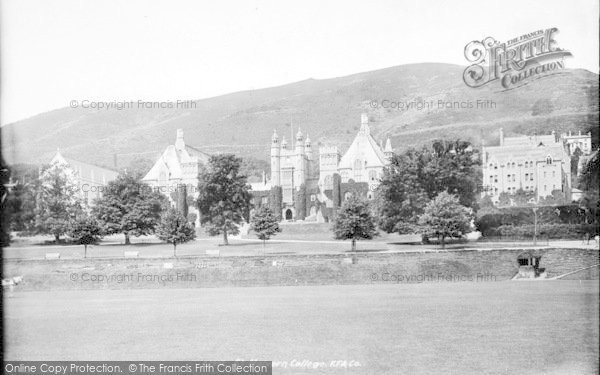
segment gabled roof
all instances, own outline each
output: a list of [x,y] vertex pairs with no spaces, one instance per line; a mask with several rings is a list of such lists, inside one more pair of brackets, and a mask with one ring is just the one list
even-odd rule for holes
[[342,169],[347,168],[353,169],[355,160],[359,159],[363,162],[367,161],[367,166],[383,166],[387,162],[383,151],[371,135],[367,124],[366,127],[361,125],[361,129],[346,152],[341,159],[338,167]]
[[525,147],[522,145],[516,145],[485,147],[485,151],[489,153],[489,160],[494,160],[503,161],[509,159],[516,161],[519,160],[542,160],[549,156],[554,160],[563,159],[566,154],[562,143],[543,143],[536,144],[529,144]]
[[184,164],[195,163],[207,163],[209,159],[209,155],[191,146],[186,145],[183,139],[183,131],[180,129],[177,130],[177,138],[174,145],[169,145],[150,170],[142,180],[147,181],[159,180],[161,171],[165,169],[168,171],[167,179],[182,179],[184,172],[182,167]]
[[104,184],[115,179],[119,175],[116,170],[111,169],[80,161],[75,159],[64,157],[58,150],[50,162],[51,165],[59,164],[68,166],[76,175],[79,179],[97,184]]

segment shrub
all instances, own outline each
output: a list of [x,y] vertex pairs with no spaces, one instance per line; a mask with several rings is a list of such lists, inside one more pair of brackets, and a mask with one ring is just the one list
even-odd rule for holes
[[[598,227],[591,224],[543,224],[538,225],[537,234],[539,237],[543,237],[551,239],[581,239],[586,233],[592,236],[598,235]],[[494,236],[512,238],[532,238],[534,234],[534,225],[522,225],[518,226],[508,225],[502,225],[498,227],[488,231],[487,237]]]

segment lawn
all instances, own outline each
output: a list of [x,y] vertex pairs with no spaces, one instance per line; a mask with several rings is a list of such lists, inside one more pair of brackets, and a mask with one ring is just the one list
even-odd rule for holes
[[[586,281],[447,283],[297,287],[72,291],[64,292],[22,292],[5,301],[5,360],[20,360],[205,360],[258,359],[275,361],[275,374],[353,373],[358,374],[546,374],[594,374],[598,367],[598,280]],[[355,361],[360,367],[337,369],[328,367],[331,361]],[[293,364],[305,361],[326,363],[318,369],[292,368]]]

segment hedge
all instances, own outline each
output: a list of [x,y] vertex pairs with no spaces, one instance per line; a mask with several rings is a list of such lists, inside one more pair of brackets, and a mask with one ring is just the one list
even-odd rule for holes
[[[537,226],[537,236],[550,239],[582,239],[588,232],[592,237],[598,234],[598,226],[591,224],[542,224]],[[490,228],[485,237],[500,237],[523,238],[532,238],[534,233],[534,225],[522,225],[518,226],[508,225],[502,225],[496,228]]]

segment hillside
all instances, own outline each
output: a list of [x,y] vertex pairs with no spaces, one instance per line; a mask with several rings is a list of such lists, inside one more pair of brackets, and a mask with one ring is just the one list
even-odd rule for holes
[[[423,144],[434,138],[447,137],[468,139],[476,144],[496,142],[498,128],[503,127],[506,134],[548,133],[553,129],[560,131],[593,129],[596,145],[598,134],[598,75],[582,70],[568,70],[550,77],[534,81],[522,88],[501,92],[498,84],[494,83],[478,89],[469,88],[462,81],[463,66],[426,63],[400,66],[338,78],[319,80],[312,79],[277,87],[236,93],[196,101],[196,109],[143,109],[103,110],[62,108],[2,127],[3,154],[8,164],[47,162],[57,148],[70,157],[101,165],[112,166],[115,153],[120,168],[137,156],[153,159],[169,144],[174,142],[176,128],[184,129],[186,143],[208,152],[232,152],[268,161],[269,143],[273,129],[289,138],[290,128],[286,124],[292,119],[295,132],[300,127],[309,134],[316,149],[321,144],[337,145],[343,152],[359,128],[361,112],[368,112],[376,140],[390,136],[396,150]],[[490,100],[496,103],[496,108],[437,108],[438,100],[456,102]],[[409,110],[381,108],[382,100],[414,102]],[[433,108],[418,109],[414,107],[419,100],[435,103]],[[379,108],[374,108],[372,101],[379,103]]]

